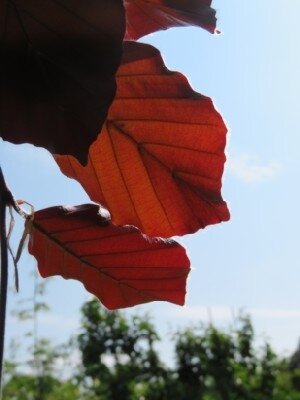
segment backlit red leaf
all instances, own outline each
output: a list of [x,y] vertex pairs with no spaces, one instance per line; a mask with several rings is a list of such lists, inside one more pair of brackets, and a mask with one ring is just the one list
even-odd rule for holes
[[29,252],[36,257],[40,274],[44,277],[56,275],[81,281],[88,291],[96,295],[106,307],[112,309],[131,306],[142,303],[158,300],[169,301],[178,304],[184,304],[186,279],[189,271],[189,262],[184,249],[177,243],[172,240],[150,239],[141,234],[137,228],[130,226],[118,227],[111,224],[108,213],[102,209],[100,215],[98,206],[91,204],[73,207],[54,207],[35,212],[29,247]]
[[126,9],[127,20],[126,39],[137,39],[147,34],[172,27],[193,25],[202,27],[212,33],[215,31],[216,23],[215,10],[211,6],[212,0],[124,0],[124,4]]
[[52,152],[62,154],[71,154],[85,163],[89,146],[95,139],[106,117],[107,112],[115,93],[115,73],[121,59],[122,41],[125,29],[125,18],[122,0],[0,0],[0,134],[4,139],[17,144],[27,142],[44,147]]
[[72,157],[55,157],[64,174],[79,181],[93,200],[105,205],[111,211],[113,223],[120,225],[128,223],[137,226],[148,235],[167,237],[195,232],[209,224],[215,224],[229,219],[229,213],[226,205],[221,196],[221,180],[225,159],[224,150],[227,130],[221,117],[214,107],[211,100],[193,91],[183,75],[167,70],[158,51],[151,46],[130,42],[125,45],[123,64],[117,73],[117,94],[101,134],[91,147],[87,166],[83,167]]

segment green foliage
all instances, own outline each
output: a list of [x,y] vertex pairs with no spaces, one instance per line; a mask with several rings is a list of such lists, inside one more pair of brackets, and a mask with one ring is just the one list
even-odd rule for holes
[[[255,334],[249,316],[242,315],[235,321],[234,328],[224,331],[211,324],[188,327],[173,334],[172,339],[175,349],[175,364],[173,368],[168,368],[162,363],[156,346],[160,340],[155,327],[148,315],[140,316],[127,316],[121,312],[107,312],[96,299],[83,304],[81,332],[75,339],[63,346],[65,350],[53,348],[47,339],[38,340],[35,349],[35,364],[31,365],[32,373],[26,374],[18,372],[18,364],[14,358],[6,362],[6,370],[9,378],[4,389],[4,399],[15,400],[75,400],[199,400],[300,400],[299,384],[300,380],[299,348],[290,359],[278,358],[267,341],[260,350],[254,347]],[[67,363],[68,355],[79,351],[82,362],[72,368],[72,375],[68,381],[57,373],[57,359]]]
[[18,400],[65,400],[78,399],[79,393],[78,387],[74,383],[68,382],[62,382],[51,376],[46,376],[38,377],[31,375],[18,375],[11,378],[9,382],[5,385],[3,393],[3,399]]
[[[65,400],[74,399],[78,398],[78,386],[73,381],[69,382],[65,382],[58,377],[57,368],[57,364],[58,360],[62,361],[66,353],[60,348],[53,347],[48,338],[38,338],[38,319],[41,313],[48,311],[49,307],[44,301],[46,286],[46,282],[40,282],[36,272],[34,274],[34,293],[33,297],[20,300],[18,304],[20,306],[11,313],[19,323],[32,323],[32,328],[25,333],[22,343],[14,339],[11,342],[9,347],[10,359],[5,361],[4,368],[4,382],[6,382],[3,391],[3,400],[52,400],[56,399]],[[16,354],[16,348],[19,352],[19,347],[26,351],[26,359],[18,360]]]
[[[95,393],[97,399],[154,400],[272,400],[299,399],[296,384],[299,369],[291,370],[290,365],[276,356],[268,342],[259,351],[254,348],[255,335],[250,318],[246,315],[241,315],[235,322],[235,328],[228,331],[219,330],[214,325],[189,327],[176,333],[173,337],[175,348],[175,367],[171,369],[163,365],[156,350],[155,345],[159,339],[154,327],[147,316],[126,318],[124,314],[117,312],[110,313],[104,310],[95,299],[83,306],[83,328],[78,340],[84,367],[84,376],[92,378],[88,387],[91,393]],[[144,339],[144,345],[139,343]]]
[[83,316],[82,325],[82,332],[78,337],[78,343],[82,356],[84,383],[86,388],[97,395],[99,399],[116,400],[121,398],[131,399],[135,389],[133,381],[137,383],[156,378],[163,369],[153,345],[159,338],[154,327],[147,316],[143,317],[133,316],[130,321],[120,312],[109,312],[103,309],[96,299],[84,304],[82,311]]

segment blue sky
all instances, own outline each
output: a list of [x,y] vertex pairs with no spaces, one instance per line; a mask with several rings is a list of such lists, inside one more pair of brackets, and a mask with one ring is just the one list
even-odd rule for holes
[[[166,336],[170,326],[174,328],[189,321],[207,320],[209,310],[214,322],[223,327],[232,321],[232,315],[242,308],[251,313],[257,333],[266,334],[278,352],[293,351],[300,335],[300,294],[299,236],[298,231],[300,219],[297,207],[299,197],[299,135],[298,131],[300,79],[300,53],[298,41],[298,22],[300,5],[298,0],[232,0],[228,2],[217,0],[212,3],[218,12],[218,26],[223,34],[214,36],[198,28],[182,28],[156,34],[142,40],[152,44],[161,50],[168,68],[183,72],[189,79],[194,89],[213,98],[216,106],[226,120],[229,130],[227,153],[228,160],[223,181],[223,194],[230,207],[232,218],[230,222],[209,228],[179,240],[187,247],[193,267],[188,283],[187,305],[183,308],[161,303],[135,307],[135,312],[143,313],[150,310],[162,336]],[[62,176],[47,151],[27,145],[16,147],[0,140],[0,159],[8,182],[16,198],[22,198],[34,204],[37,209],[59,204],[77,204],[87,201],[87,197],[77,183]],[[54,278],[49,285],[47,299],[53,309],[39,321],[41,335],[48,334],[61,341],[77,330],[80,304],[89,297],[80,283]],[[32,283],[27,272],[36,266],[34,261],[25,251],[20,265],[22,295],[10,294],[9,303],[12,309],[19,298],[32,294]],[[13,318],[8,318],[8,339],[20,330]],[[170,350],[166,339],[162,348],[165,358],[170,360]]]

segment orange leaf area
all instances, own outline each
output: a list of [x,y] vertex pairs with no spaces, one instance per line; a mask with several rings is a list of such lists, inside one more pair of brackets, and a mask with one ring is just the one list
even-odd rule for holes
[[53,207],[35,212],[29,245],[29,251],[37,260],[40,273],[43,277],[60,275],[66,279],[75,279],[81,281],[89,292],[97,296],[104,305],[110,309],[120,308],[157,300],[163,300],[182,305],[184,303],[186,280],[190,264],[183,247],[174,241],[146,237],[137,228],[130,226],[118,227],[113,225],[106,210],[94,204],[72,207]]
[[171,27],[194,25],[202,27],[212,33],[215,31],[216,23],[215,10],[211,6],[212,0],[125,0],[124,3],[126,9],[127,19],[127,28],[125,37],[128,39],[136,39],[153,32],[160,30],[164,30]]
[[79,181],[93,200],[106,206],[112,214],[112,220],[116,225],[131,224],[138,227],[147,235],[167,237],[192,233],[210,224],[215,224],[229,219],[229,211],[221,196],[221,180],[225,159],[224,151],[227,130],[221,117],[214,107],[210,99],[193,91],[184,75],[166,70],[159,52],[151,46],[132,42],[128,42],[124,47],[123,63],[117,73],[117,94],[101,133],[90,148],[88,164],[84,167],[72,156],[56,156],[56,160],[64,174]]

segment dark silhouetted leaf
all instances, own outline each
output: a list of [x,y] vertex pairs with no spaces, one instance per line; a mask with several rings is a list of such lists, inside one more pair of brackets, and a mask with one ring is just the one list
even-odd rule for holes
[[189,271],[189,261],[186,255],[184,248],[172,240],[150,239],[143,235],[137,228],[130,226],[118,227],[111,224],[108,212],[101,208],[100,213],[97,205],[90,204],[74,207],[54,207],[35,212],[29,247],[29,252],[36,257],[40,273],[44,277],[60,275],[67,279],[75,279],[80,281],[85,285],[86,289],[97,296],[105,306],[111,309],[131,306],[141,303],[157,300],[169,301],[178,304],[184,304],[186,278]]
[[95,139],[106,117],[107,112],[115,93],[115,72],[120,62],[123,36],[125,28],[125,19],[122,0],[0,0],[0,59],[0,135],[6,140],[16,143],[30,142],[35,145],[45,147],[52,152],[62,154],[72,154],[82,162],[86,162],[88,147]]
[[226,205],[221,196],[221,180],[225,159],[224,150],[226,139],[226,128],[220,115],[214,108],[211,100],[193,91],[184,76],[166,69],[158,51],[151,46],[130,42],[125,47],[123,64],[117,73],[117,95],[110,109],[108,118],[98,139],[90,148],[88,165],[84,168],[72,157],[55,157],[65,175],[78,179],[93,200],[105,205],[111,212],[113,222],[119,225],[128,223],[137,226],[148,235],[167,237],[191,233],[210,224],[218,223],[229,219],[229,213]]
[[211,6],[212,0],[124,0],[124,4],[126,9],[127,19],[126,39],[137,39],[147,34],[172,27],[193,25],[202,27],[212,33],[215,32],[216,24],[215,10]]

